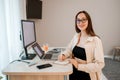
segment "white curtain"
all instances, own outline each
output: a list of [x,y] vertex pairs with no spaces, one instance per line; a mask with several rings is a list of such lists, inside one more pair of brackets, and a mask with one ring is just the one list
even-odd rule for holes
[[[19,58],[19,56],[23,49],[22,45],[22,41],[20,40],[21,24],[21,19],[25,19],[26,15],[25,17],[25,13],[24,9],[25,11],[24,7],[25,9],[24,3],[25,5],[25,0],[0,0],[0,76],[4,76],[2,77],[6,76],[2,74],[2,71],[9,63],[10,62],[14,60]],[[4,80],[5,80],[5,78],[1,79]]]
[[[6,54],[9,53],[8,50],[8,46],[7,37],[7,33],[5,32],[7,32],[6,28],[5,17],[5,11],[4,7],[5,9],[4,5],[4,1],[2,0],[0,0],[0,76],[3,76],[1,72],[2,69],[7,65],[9,61],[9,57],[7,56],[10,56]],[[5,59],[6,59],[6,60],[5,61]]]

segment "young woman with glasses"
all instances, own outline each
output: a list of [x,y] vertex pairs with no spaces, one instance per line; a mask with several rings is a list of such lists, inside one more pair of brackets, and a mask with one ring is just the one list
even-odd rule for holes
[[104,61],[104,57],[103,48],[101,40],[95,33],[92,26],[92,22],[90,17],[88,13],[85,11],[81,11],[79,12],[78,12],[75,18],[75,27],[76,33],[68,46],[65,51],[60,54],[58,58],[61,62],[62,61],[68,58],[69,58],[70,63],[72,63],[73,67],[73,72],[70,76],[69,74],[69,79],[72,80],[101,80],[102,78],[102,70],[105,64]]

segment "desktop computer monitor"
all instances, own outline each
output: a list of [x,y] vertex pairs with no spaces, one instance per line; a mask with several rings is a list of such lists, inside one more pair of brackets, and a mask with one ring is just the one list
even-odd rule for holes
[[35,56],[35,54],[29,54],[27,50],[27,47],[34,43],[35,41],[36,43],[36,37],[35,26],[35,22],[34,21],[26,20],[21,20],[22,31],[23,39],[23,44],[25,52],[25,56],[22,56],[22,58],[23,60],[28,59],[33,59]]

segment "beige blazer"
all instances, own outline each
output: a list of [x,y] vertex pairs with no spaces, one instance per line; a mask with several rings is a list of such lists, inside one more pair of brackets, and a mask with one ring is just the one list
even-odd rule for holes
[[[102,77],[101,74],[102,76],[101,72],[102,74],[102,69],[104,66],[105,65],[104,60],[103,48],[102,43],[100,39],[101,38],[99,38],[96,36],[92,37],[90,35],[87,39],[87,40],[83,47],[84,47],[86,52],[87,64],[78,64],[78,70],[86,72],[90,74],[91,80],[102,80]],[[75,34],[73,38],[69,44],[67,48],[62,54],[63,54],[67,57],[71,57],[72,55],[72,51],[75,45],[77,44],[79,36],[80,36],[80,33],[76,33],[78,34]],[[75,59],[79,61],[79,59],[75,58]]]

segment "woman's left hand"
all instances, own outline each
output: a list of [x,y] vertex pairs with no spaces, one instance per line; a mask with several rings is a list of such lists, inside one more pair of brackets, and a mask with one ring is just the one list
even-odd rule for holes
[[72,63],[77,69],[78,67],[78,62],[74,59],[69,59],[70,63]]

